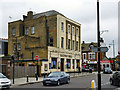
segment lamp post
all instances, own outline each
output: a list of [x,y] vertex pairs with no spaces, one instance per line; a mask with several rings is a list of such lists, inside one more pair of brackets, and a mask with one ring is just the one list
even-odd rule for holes
[[[115,56],[115,45],[114,47],[115,43],[114,45],[114,39],[112,44],[110,44],[109,45],[110,48],[110,45],[113,45],[113,58],[114,60]],[[113,66],[113,70],[115,70],[115,61],[113,60]]]
[[101,90],[101,79],[100,66],[100,29],[99,16],[99,0],[97,0],[97,28],[98,42],[98,90]]

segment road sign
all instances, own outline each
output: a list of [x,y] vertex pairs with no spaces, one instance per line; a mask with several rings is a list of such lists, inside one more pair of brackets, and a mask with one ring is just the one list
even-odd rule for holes
[[36,54],[35,60],[39,60],[39,56],[37,55]]

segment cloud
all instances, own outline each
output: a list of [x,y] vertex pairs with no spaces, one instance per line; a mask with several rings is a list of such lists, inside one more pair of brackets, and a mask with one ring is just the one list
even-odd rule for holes
[[[26,15],[27,13],[27,11],[31,10],[37,13],[44,12],[50,10],[55,10],[61,13],[67,17],[82,24],[82,40],[86,41],[87,42],[97,42],[97,28],[96,21],[97,23],[96,4],[97,6],[96,0],[58,0],[20,0],[0,0],[0,28],[2,32],[2,36],[1,34],[0,37],[3,37],[7,38],[8,36],[8,22],[17,20],[22,19],[22,15]],[[113,38],[116,42],[115,42],[117,46],[118,41],[117,33],[118,27],[117,22],[118,16],[117,6],[118,8],[118,1],[120,0],[99,0],[100,2],[100,18],[101,26],[100,24],[101,30],[109,29],[108,30],[110,31],[107,33],[105,33],[101,36],[104,38],[107,45],[112,42]],[[9,16],[13,17],[11,18],[13,19],[9,19]],[[109,52],[109,56],[113,53]],[[2,19],[1,17],[2,15]]]

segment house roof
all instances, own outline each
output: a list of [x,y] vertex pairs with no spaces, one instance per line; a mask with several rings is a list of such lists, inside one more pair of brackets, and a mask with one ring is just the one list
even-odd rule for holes
[[97,43],[92,42],[90,43],[82,43],[82,50],[85,51],[90,51],[90,45],[94,45],[92,46],[97,47]]
[[[90,45],[94,45],[92,46],[97,47],[99,45],[96,43],[92,42],[90,43],[82,43],[82,50],[85,51],[90,51]],[[107,47],[105,43],[104,42],[100,42],[100,47],[103,47],[101,48],[106,47]]]
[[33,15],[33,19],[38,18],[42,16],[50,16],[59,14],[63,16],[64,16],[64,15],[54,10],[49,10],[51,11],[48,11],[36,14]]

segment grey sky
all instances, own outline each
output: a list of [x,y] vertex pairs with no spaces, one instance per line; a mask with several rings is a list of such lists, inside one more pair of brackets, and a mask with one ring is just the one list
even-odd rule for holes
[[[0,29],[1,29],[0,33],[0,37],[7,38],[8,38],[8,22],[14,21],[17,20],[22,19],[22,15],[26,15],[27,13],[27,11],[31,10],[35,12],[33,13],[37,13],[44,12],[50,10],[55,10],[61,13],[67,17],[82,24],[82,41],[91,42],[96,42],[97,40],[97,27],[96,23],[97,19],[96,14],[96,4],[97,0],[58,0],[60,1],[56,0],[0,0]],[[118,31],[118,1],[120,0],[99,0],[100,2],[100,23],[101,21],[100,29],[103,30],[109,30],[109,32],[103,34],[102,36],[104,39],[106,44],[108,45],[113,42],[111,41],[114,40],[115,40],[116,55],[118,52]],[[111,47],[109,51],[107,54],[108,57],[112,57],[112,49]],[[10,15],[12,18],[11,20],[9,17]]]

